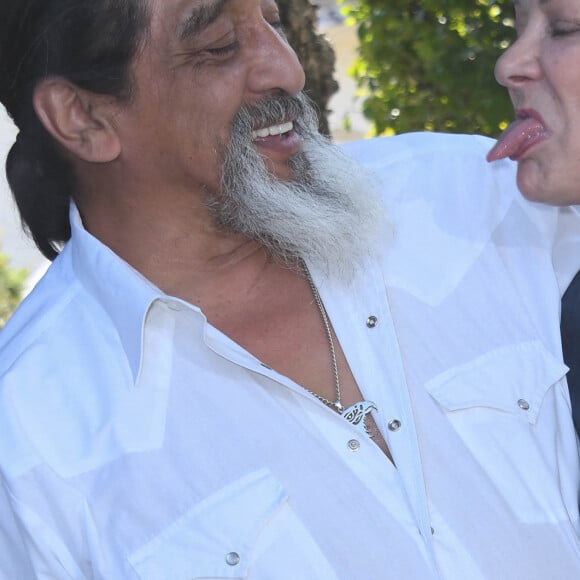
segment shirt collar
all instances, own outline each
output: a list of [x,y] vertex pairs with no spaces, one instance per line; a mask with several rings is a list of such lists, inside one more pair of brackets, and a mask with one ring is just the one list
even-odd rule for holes
[[74,271],[80,282],[108,314],[118,333],[135,381],[137,380],[141,366],[143,335],[146,318],[153,302],[166,296],[159,289],[85,229],[76,206],[71,204],[70,214],[71,232],[71,258]]

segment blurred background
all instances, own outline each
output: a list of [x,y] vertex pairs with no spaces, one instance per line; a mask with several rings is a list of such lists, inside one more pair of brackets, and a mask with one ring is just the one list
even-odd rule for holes
[[[506,126],[513,114],[506,92],[494,82],[493,72],[494,62],[515,36],[511,0],[278,0],[282,19],[290,42],[299,56],[307,74],[307,91],[320,109],[321,130],[338,143],[375,136],[414,131],[474,132],[495,136]],[[5,180],[3,168],[6,156],[16,136],[16,130],[0,105],[0,275],[0,327],[12,309],[46,269],[47,263],[23,232]]]

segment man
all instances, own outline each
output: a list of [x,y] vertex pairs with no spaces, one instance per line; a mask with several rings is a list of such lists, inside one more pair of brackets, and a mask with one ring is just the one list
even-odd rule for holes
[[[517,195],[509,162],[485,166],[486,139],[414,136],[356,144],[349,153],[367,164],[365,169],[317,136],[315,118],[301,92],[304,74],[281,32],[274,0],[11,0],[2,6],[2,101],[21,131],[7,162],[7,174],[23,218],[38,245],[55,263],[3,332],[0,354],[0,466],[4,488],[0,501],[0,566],[5,578],[228,578],[281,579],[576,578],[580,572],[577,497],[579,470],[558,339],[559,280],[552,271],[556,244],[569,243],[556,209],[531,206]],[[383,207],[389,207],[394,234],[390,236]]]

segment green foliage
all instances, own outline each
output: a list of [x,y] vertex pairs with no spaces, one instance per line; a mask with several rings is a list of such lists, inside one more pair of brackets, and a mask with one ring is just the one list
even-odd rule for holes
[[351,70],[365,98],[363,108],[365,116],[373,122],[376,134],[390,134],[410,131],[429,130],[452,132],[475,132],[495,136],[513,116],[513,110],[505,89],[497,84],[493,76],[494,62],[515,36],[511,0],[359,0],[351,2],[342,0],[348,23],[357,25],[360,44],[359,57]]
[[27,273],[26,269],[13,269],[9,267],[9,261],[6,255],[0,253],[0,328],[4,326],[9,317],[20,301],[22,294]]

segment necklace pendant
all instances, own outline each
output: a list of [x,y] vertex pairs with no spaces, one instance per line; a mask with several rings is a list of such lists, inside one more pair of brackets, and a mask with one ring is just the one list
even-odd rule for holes
[[375,404],[369,401],[361,401],[350,406],[340,411],[341,416],[350,423],[364,432],[369,436],[370,435],[366,421],[366,416],[371,413],[372,410],[378,410]]

